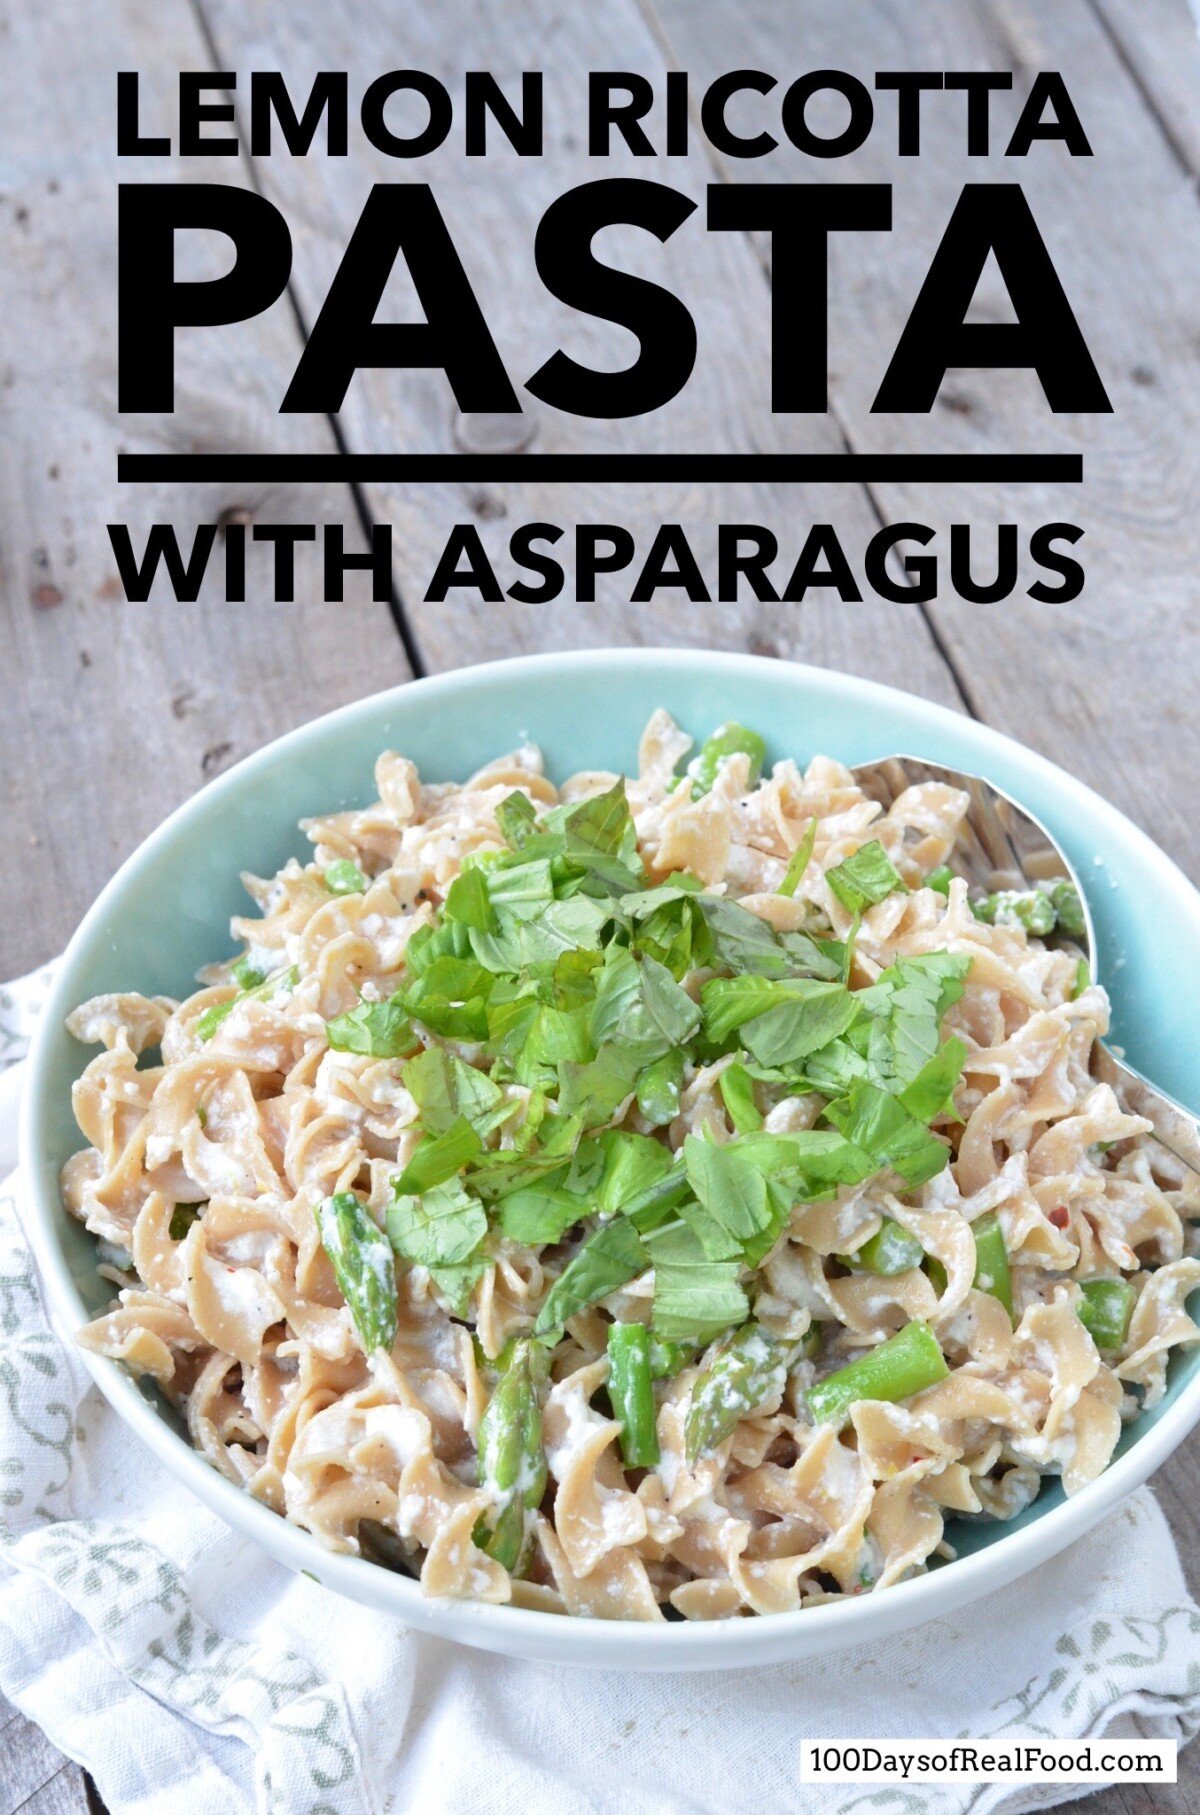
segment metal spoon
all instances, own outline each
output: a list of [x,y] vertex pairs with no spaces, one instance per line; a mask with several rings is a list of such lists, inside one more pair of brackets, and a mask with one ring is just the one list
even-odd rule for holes
[[[856,766],[852,772],[866,794],[887,809],[909,786],[932,781],[965,791],[970,803],[960,835],[950,856],[950,868],[984,894],[1004,889],[1026,889],[1062,879],[1070,880],[1078,892],[1086,928],[1083,939],[1060,942],[1087,959],[1093,978],[1097,978],[1095,931],[1087,899],[1073,866],[1043,824],[989,780],[915,757],[895,756]],[[1128,1112],[1148,1118],[1159,1143],[1200,1180],[1200,1120],[1152,1083],[1099,1040],[1092,1046],[1091,1073],[1096,1080],[1110,1085]]]

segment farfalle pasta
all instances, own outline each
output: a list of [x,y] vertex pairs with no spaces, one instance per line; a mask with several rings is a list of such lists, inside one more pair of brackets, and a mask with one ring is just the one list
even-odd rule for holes
[[209,967],[186,1001],[114,993],[82,1005],[70,1030],[102,1048],[74,1087],[74,1111],[87,1143],[63,1168],[63,1201],[98,1239],[98,1267],[117,1295],[79,1340],[158,1384],[213,1468],[326,1544],[417,1575],[426,1592],[590,1617],[714,1619],[789,1611],[829,1597],[883,1589],[949,1555],[947,1519],[1012,1519],[1053,1475],[1071,1494],[1107,1466],[1124,1423],[1163,1394],[1170,1350],[1200,1340],[1186,1302],[1200,1280],[1191,1227],[1200,1214],[1195,1175],[1184,1173],[1089,1067],[1109,1006],[1069,943],[1079,908],[1067,889],[973,899],[952,865],[967,798],[932,782],[910,788],[885,812],[835,760],[764,764],[758,737],[727,724],[690,761],[691,740],[660,710],[643,734],[636,777],[583,772],[556,789],[526,746],[458,784],[425,782],[402,755],[379,758],[375,804],[306,822],[313,860],[244,881],[258,913],[233,922],[240,955]]

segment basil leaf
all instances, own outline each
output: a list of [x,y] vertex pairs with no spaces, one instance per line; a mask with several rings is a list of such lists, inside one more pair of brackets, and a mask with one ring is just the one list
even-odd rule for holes
[[656,1060],[639,1074],[637,1082],[637,1100],[640,1114],[653,1126],[666,1126],[679,1114],[680,1100],[684,1069],[684,1056],[681,1049],[676,1048]]
[[557,1341],[565,1322],[581,1310],[607,1296],[646,1269],[648,1263],[646,1250],[636,1230],[630,1222],[619,1216],[600,1226],[581,1247],[555,1282],[541,1308],[534,1326],[534,1336]]
[[764,1013],[747,1023],[742,1030],[742,1039],[748,1051],[761,1063],[767,1065],[785,1065],[797,1063],[843,1035],[859,1014],[859,1006],[854,996],[843,984],[801,981],[791,985],[786,995]]
[[826,881],[838,899],[849,912],[855,913],[878,903],[897,890],[905,890],[906,886],[878,839],[864,845],[844,862],[825,872]]
[[787,951],[769,924],[733,900],[701,893],[694,898],[696,906],[702,914],[712,941],[715,961],[721,968],[740,974],[749,972],[765,976],[782,977],[788,974],[791,964]]
[[521,850],[536,830],[536,810],[528,796],[515,790],[505,798],[496,809],[495,817],[501,833],[511,850]]
[[[798,1198],[813,1201],[833,1194],[838,1185],[852,1186],[863,1182],[879,1169],[874,1156],[835,1129],[810,1129],[784,1138],[792,1148],[789,1157],[777,1161],[766,1155],[763,1163],[776,1166],[780,1183]],[[758,1137],[750,1136],[744,1144],[753,1152]],[[763,1140],[779,1138],[763,1136]]]
[[607,1212],[623,1209],[628,1202],[635,1200],[673,1168],[674,1155],[665,1144],[651,1137],[624,1130],[608,1130],[594,1142],[604,1156],[603,1169],[594,1187],[596,1206]]
[[462,869],[451,885],[445,900],[444,911],[446,920],[463,924],[470,928],[486,932],[495,930],[497,919],[483,869],[478,868]]
[[569,862],[618,893],[623,893],[643,875],[635,830],[626,795],[624,779],[620,779],[605,793],[591,797],[571,809],[564,818],[565,854]]
[[700,990],[704,1031],[707,1039],[716,1045],[721,1045],[746,1022],[764,1013],[781,999],[781,991],[786,992],[788,985],[759,975],[744,975],[731,978],[716,978],[705,982]]
[[940,1115],[954,1112],[953,1091],[961,1075],[967,1052],[965,1044],[952,1035],[897,1096],[904,1108],[919,1121],[928,1124]]
[[408,1262],[432,1268],[470,1261],[487,1230],[487,1215],[482,1205],[455,1179],[448,1180],[417,1196],[398,1191],[386,1212],[387,1236],[393,1250]]
[[684,1142],[684,1166],[698,1205],[682,1205],[680,1214],[697,1236],[709,1260],[743,1259],[748,1265],[756,1265],[775,1243],[789,1208],[781,1191],[773,1191],[741,1141],[720,1145],[689,1135]]
[[507,909],[522,920],[532,918],[554,899],[553,879],[550,860],[545,857],[534,857],[515,863],[501,863],[485,873],[489,896],[494,907]]
[[827,981],[847,981],[849,967],[849,957],[856,927],[852,927],[845,942],[831,939],[816,939],[802,932],[780,934],[779,942],[787,957],[790,974]]
[[492,975],[473,959],[439,956],[402,994],[402,1001],[409,1014],[427,1028],[446,1037],[479,1042],[488,1037],[487,996],[492,986]]
[[559,1068],[560,1078],[559,1104],[563,1114],[581,1116],[585,1127],[596,1128],[610,1121],[623,1101],[633,1093],[640,1062],[637,1054],[615,1044],[607,1044],[599,1048],[595,1059],[585,1065],[566,1063]]
[[480,1137],[467,1119],[460,1115],[445,1131],[434,1136],[426,1136],[419,1144],[393,1187],[398,1194],[426,1192],[452,1178],[483,1149]]
[[637,962],[627,947],[614,944],[605,953],[603,967],[596,975],[596,992],[591,1014],[592,1037],[597,1046],[620,1037],[629,1038],[628,1026],[642,999],[641,975]]
[[412,979],[423,977],[437,959],[448,956],[468,959],[471,955],[470,929],[458,922],[444,922],[438,926],[425,925],[417,928],[407,943],[404,954],[406,978]]
[[418,1043],[410,1021],[398,999],[394,997],[384,1002],[360,1001],[356,1008],[331,1019],[326,1025],[326,1037],[331,1048],[381,1058],[396,1058],[412,1052]]
[[651,1326],[657,1336],[667,1342],[696,1343],[703,1347],[729,1328],[741,1324],[749,1314],[749,1301],[738,1282],[739,1266],[736,1261],[711,1262],[693,1232],[681,1222],[673,1222],[646,1235],[644,1247],[656,1275]]
[[496,1111],[507,1111],[504,1093],[496,1083],[483,1072],[437,1046],[431,1046],[407,1062],[402,1073],[403,1082],[417,1104],[423,1126],[436,1133],[445,1132],[462,1116],[482,1135],[494,1126]]
[[438,1265],[429,1267],[430,1277],[454,1316],[465,1319],[469,1315],[471,1294],[481,1278],[488,1272],[493,1263],[486,1254],[466,1262],[453,1265]]
[[637,961],[626,947],[615,944],[607,949],[603,970],[597,973],[597,991],[591,1019],[592,1035],[598,1047],[607,1042],[618,1043],[622,1051],[634,1059],[636,1070],[682,1045],[699,1029],[701,1011],[663,965],[649,956]]
[[858,992],[857,1001],[873,1018],[867,1054],[872,1081],[896,1094],[912,1082],[939,1050],[941,1018],[949,1007],[961,997],[972,960],[967,954],[939,952],[896,960],[869,989]]
[[794,897],[797,888],[805,873],[813,853],[818,825],[818,819],[814,816],[810,821],[803,838],[791,855],[784,878],[777,892],[784,897]]
[[562,1188],[561,1184],[545,1181],[531,1183],[505,1196],[500,1202],[498,1214],[501,1232],[512,1240],[534,1246],[557,1243],[573,1225],[588,1213],[589,1205],[584,1199]]
[[858,1078],[866,1079],[869,1071],[867,1060],[851,1040],[843,1038],[832,1042],[808,1057],[804,1066],[804,1083],[828,1098],[843,1095]]
[[845,1097],[828,1105],[825,1114],[848,1140],[871,1156],[880,1170],[886,1165],[897,1172],[911,1187],[926,1182],[944,1169],[949,1159],[949,1149],[934,1136],[893,1097],[870,1082],[857,1081]]
[[672,1219],[673,1215],[692,1193],[680,1155],[676,1157],[669,1170],[635,1196],[627,1199],[620,1206],[622,1214],[631,1220],[641,1233],[655,1229]]
[[764,1118],[755,1101],[752,1077],[743,1064],[733,1064],[720,1073],[718,1083],[724,1106],[737,1133],[745,1134],[762,1130]]
[[542,904],[534,918],[522,918],[509,911],[500,913],[495,932],[472,931],[471,950],[482,965],[493,972],[518,972],[537,966],[554,966],[563,955],[578,949],[599,950],[601,936],[608,917],[604,909],[589,896],[577,895],[561,901],[551,900]]

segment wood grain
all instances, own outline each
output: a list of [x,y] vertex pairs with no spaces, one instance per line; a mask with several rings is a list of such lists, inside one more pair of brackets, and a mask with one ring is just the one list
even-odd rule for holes
[[[588,158],[579,127],[586,69],[643,70],[661,86],[665,66],[658,41],[631,0],[584,8],[550,0],[500,10],[482,0],[449,0],[405,17],[404,59],[459,90],[464,67],[491,69],[504,84],[528,67],[546,71],[546,157],[522,161],[499,149],[484,168],[464,159],[458,133],[415,172],[433,185],[510,373],[519,386],[560,343],[582,360],[616,369],[631,356],[626,334],[558,306],[543,289],[533,267],[533,232],[548,202],[572,185],[603,175],[649,175],[685,192],[702,206],[664,248],[644,233],[610,230],[604,255],[676,289],[695,313],[701,347],[697,370],[681,396],[650,418],[615,422],[583,421],[526,400],[538,451],[831,449],[843,446],[836,424],[820,417],[786,425],[769,415],[769,292],[758,256],[738,235],[703,233],[703,191],[711,174],[701,153],[652,167],[619,150],[602,164]],[[856,486],[589,485],[531,482],[518,485],[369,485],[372,513],[395,524],[399,588],[423,658],[431,670],[528,650],[611,644],[690,644],[788,655],[887,679],[954,706],[961,699],[916,605],[844,605],[817,594],[801,605],[689,604],[668,596],[648,605],[630,605],[627,573],[602,580],[595,605],[579,606],[570,581],[563,601],[542,606],[491,605],[455,595],[440,605],[422,603],[429,579],[453,523],[474,523],[507,582],[512,572],[502,552],[516,524],[624,523],[644,556],[660,522],[682,523],[708,573],[718,521],[774,526],[793,562],[811,521],[832,521],[854,559],[878,524],[866,495]],[[302,93],[318,68],[348,69],[352,96],[396,60],[392,24],[367,0],[349,0],[322,11],[202,0],[223,63],[240,71],[279,68]],[[295,279],[304,315],[314,318],[372,183],[403,181],[411,172],[357,140],[350,159],[276,158],[259,161],[259,181],[298,227]],[[354,451],[449,451],[464,444],[448,385],[441,373],[364,371],[352,381],[340,419],[344,439]],[[386,301],[396,313],[413,308],[401,273]]]
[[[181,0],[147,10],[134,0],[96,0],[84,31],[63,30],[60,8],[9,8],[1,22],[9,183],[0,199],[0,630],[9,696],[0,719],[0,798],[10,855],[0,870],[0,974],[15,975],[59,950],[101,885],[132,846],[210,775],[306,717],[409,675],[387,604],[371,603],[363,575],[351,580],[343,607],[326,606],[315,557],[299,566],[296,605],[267,602],[266,549],[249,560],[250,607],[225,605],[223,582],[211,578],[195,605],[125,603],[104,525],[129,520],[137,549],[149,521],[170,520],[182,533],[224,511],[251,521],[339,522],[349,550],[365,546],[353,502],[344,487],[254,489],[115,485],[117,447],[331,447],[328,423],[275,415],[278,389],[295,362],[299,338],[288,303],[226,335],[181,334],[176,415],[116,422],[114,73],[117,67],[196,68],[208,61],[191,12]],[[188,178],[231,179],[225,160],[188,165]],[[220,252],[206,243],[191,250],[187,275],[198,276]],[[168,181],[174,167],[157,162],[141,174]]]
[[22,1815],[105,1815],[104,1806],[87,1776],[78,1765],[64,1762],[53,1776],[44,1783],[27,1801],[20,1805]]
[[[66,1770],[81,1782],[82,1775],[75,1766],[65,1764],[61,1755],[40,1729],[0,1695],[0,1815],[14,1815],[17,1810],[29,1807],[31,1798],[43,1791],[54,1778]],[[79,1794],[80,1782],[65,1787],[69,1799],[61,1804],[74,1815],[88,1806]]]
[[1149,110],[1181,165],[1194,176],[1200,175],[1200,50],[1198,19],[1188,0],[1092,0],[1093,6],[1113,38],[1134,83],[1140,88]]

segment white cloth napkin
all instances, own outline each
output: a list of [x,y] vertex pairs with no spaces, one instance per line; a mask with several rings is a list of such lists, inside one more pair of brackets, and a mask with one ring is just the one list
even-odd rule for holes
[[[1144,1489],[1086,1539],[1027,1578],[950,1618],[872,1648],[766,1671],[644,1676],[566,1670],[483,1655],[415,1633],[286,1571],[230,1532],[138,1447],[49,1322],[22,1227],[20,1180],[0,1184],[0,1690],[92,1775],[113,1814],[389,1815],[389,1811],[560,1815],[694,1815],[743,1807],[848,1812],[875,1806],[940,1814],[1046,1807],[1083,1791],[965,1785],[911,1788],[800,1785],[797,1754],[801,1737],[1081,1737],[1123,1732],[1186,1739],[1200,1726],[1200,1614],[1187,1592],[1168,1526]],[[13,1164],[14,1073],[47,977],[42,972],[0,992],[0,1059],[13,1067],[0,1083],[0,1175]]]

